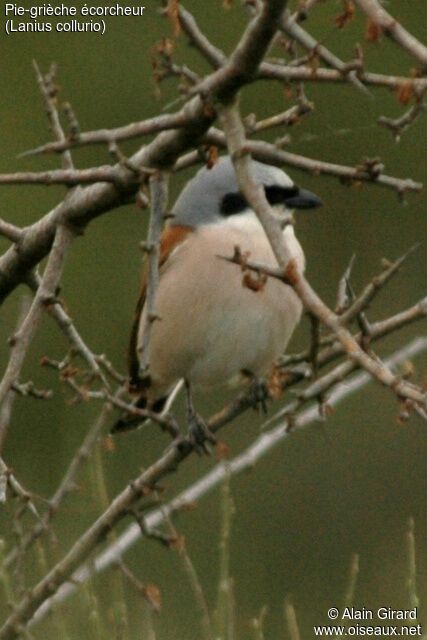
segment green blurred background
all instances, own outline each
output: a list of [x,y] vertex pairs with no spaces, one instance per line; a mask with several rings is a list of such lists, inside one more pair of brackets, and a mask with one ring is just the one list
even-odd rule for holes
[[[407,607],[405,538],[408,516],[413,515],[416,527],[418,582],[422,602],[427,602],[427,442],[425,426],[417,416],[401,427],[396,422],[398,408],[390,393],[373,384],[338,409],[326,424],[317,424],[293,436],[249,473],[232,481],[234,508],[230,573],[234,576],[239,637],[250,637],[249,620],[267,604],[266,637],[286,637],[282,613],[284,596],[292,594],[303,638],[312,638],[312,625],[326,623],[327,608],[341,605],[351,553],[360,553],[360,573],[355,606]],[[31,65],[34,57],[45,71],[52,61],[58,63],[62,100],[70,100],[83,130],[117,126],[155,115],[176,96],[174,80],[163,84],[161,98],[155,96],[150,59],[153,45],[172,30],[153,0],[147,0],[145,17],[109,19],[106,34],[7,34],[0,32],[2,95],[0,102],[0,172],[57,167],[57,158],[16,159],[18,154],[48,139],[44,110]],[[289,168],[290,176],[323,197],[323,210],[298,215],[299,235],[307,256],[309,280],[326,301],[334,305],[337,282],[353,253],[357,254],[353,284],[358,290],[379,268],[381,257],[395,258],[417,242],[423,243],[398,277],[380,295],[368,317],[373,321],[409,306],[426,293],[426,193],[408,195],[403,205],[394,192],[371,186],[348,189],[332,178],[311,176]],[[147,214],[129,205],[99,218],[73,246],[63,280],[63,295],[82,335],[95,352],[105,352],[119,369],[124,371],[126,345],[139,279],[141,255],[137,245],[145,231]],[[290,151],[352,166],[367,157],[381,156],[389,174],[425,182],[427,120],[422,116],[396,144],[389,132],[376,125],[378,115],[397,116],[405,109],[391,92],[373,89],[370,98],[350,86],[306,84],[307,97],[317,105],[314,113],[290,130],[269,133],[269,140],[290,133]],[[41,355],[60,359],[66,351],[65,340],[50,318],[45,319],[31,350],[22,379],[56,391],[49,403],[18,398],[3,456],[28,489],[49,498],[98,409],[93,403],[70,406],[54,372],[39,367]],[[151,543],[133,547],[126,560],[143,582],[158,584],[163,596],[163,611],[154,621],[158,639],[194,639],[200,636],[192,597],[177,553]],[[309,30],[344,60],[352,59],[355,42],[363,43],[368,70],[408,76],[415,63],[401,49],[384,39],[374,45],[364,42],[366,22],[359,14],[343,32],[335,28],[334,17],[343,10],[338,0],[321,3],[306,25]],[[218,581],[219,492],[214,493],[177,521],[212,608]],[[99,447],[110,498],[161,452],[166,440],[155,429],[118,439],[114,453]],[[101,511],[92,462],[79,479],[79,491],[66,502],[56,522],[57,546],[49,551],[49,563],[60,556]],[[245,27],[246,14],[237,0],[225,11],[220,0],[188,0],[186,4],[215,44],[228,53]],[[1,187],[0,216],[19,225],[31,224],[63,198],[64,189],[53,187]],[[261,118],[283,110],[294,103],[280,85],[262,83],[245,90],[242,105],[245,113],[256,112]],[[234,422],[222,435],[234,455],[255,438],[262,420],[253,414]],[[0,359],[4,368],[8,358],[7,339],[16,323],[25,290],[18,288],[4,304],[0,324]],[[195,458],[164,482],[167,499],[216,463],[212,460]],[[391,0],[386,7],[421,39],[425,33],[420,17],[424,2]],[[87,624],[88,604],[76,596],[65,605],[70,638],[94,637]],[[208,68],[181,34],[175,57],[201,73]],[[74,152],[74,160],[80,168],[110,161],[106,151],[99,148]],[[426,330],[423,322],[387,340],[379,351],[384,354]],[[96,581],[106,625],[113,596],[107,574]],[[232,396],[197,397],[198,408],[206,416]],[[0,508],[0,532],[11,544],[11,504]],[[290,347],[296,351],[308,343],[309,327],[303,322]],[[49,620],[34,630],[37,638],[59,637]],[[171,186],[172,202],[191,172],[174,177]],[[416,361],[416,373],[421,379],[426,374],[425,357]],[[131,589],[125,595],[129,608],[139,607]],[[32,563],[28,583],[35,582],[39,570]],[[139,146],[135,141],[122,147],[128,154]],[[133,637],[140,637],[136,612]],[[0,238],[1,251],[9,244]]]

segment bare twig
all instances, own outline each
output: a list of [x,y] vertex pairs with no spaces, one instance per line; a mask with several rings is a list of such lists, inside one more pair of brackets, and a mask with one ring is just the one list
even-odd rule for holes
[[148,255],[147,268],[147,285],[146,298],[144,309],[143,324],[137,348],[139,359],[139,373],[141,378],[145,377],[149,370],[149,346],[152,324],[159,319],[156,311],[155,300],[159,277],[159,268],[160,240],[162,228],[167,206],[168,193],[167,184],[167,177],[159,173],[154,175],[150,178],[151,210],[147,239],[145,245],[145,249]]
[[189,123],[189,119],[186,116],[185,112],[181,111],[176,113],[161,115],[139,122],[133,123],[114,129],[103,129],[87,132],[83,132],[71,140],[67,139],[59,141],[51,142],[31,150],[22,153],[21,157],[53,152],[57,153],[69,149],[83,146],[101,144],[108,144],[142,136],[153,134],[170,129],[174,129],[182,127]]
[[[263,141],[247,141],[245,147],[258,160],[273,164],[292,166],[316,175],[332,175],[349,184],[367,182],[395,190],[400,194],[410,191],[418,191],[422,190],[422,184],[409,179],[401,179],[386,175],[381,170],[373,172],[362,164],[357,167],[350,167],[306,157],[289,152]],[[0,183],[9,184],[23,183],[43,185],[56,184],[72,185],[102,181],[118,185],[123,181],[123,166],[106,166],[82,170],[56,170],[45,172],[28,172],[0,175]],[[253,132],[261,131],[266,128],[292,122],[295,117],[307,112],[306,108],[297,106],[292,108],[287,112],[259,122],[253,127]],[[205,136],[205,140],[211,144],[226,147],[225,135],[220,130],[213,128]],[[175,166],[175,171],[185,168],[201,161],[199,153],[194,151],[184,160],[178,161]],[[139,181],[134,172],[135,184]],[[31,227],[26,233],[34,231]]]
[[174,437],[176,436],[178,431],[176,423],[172,416],[169,416],[164,409],[161,413],[157,413],[149,409],[141,409],[132,404],[127,403],[111,394],[101,390],[97,397],[102,399],[106,399],[114,406],[129,414],[134,416],[151,420],[156,423],[165,431],[169,433]]
[[359,555],[356,553],[351,554],[349,570],[348,581],[344,595],[343,602],[343,608],[353,606],[357,583],[359,572]]
[[[48,313],[55,319],[59,327],[63,331],[70,343],[74,351],[87,363],[95,378],[100,379],[107,389],[111,388],[107,379],[103,373],[98,363],[97,359],[85,342],[77,330],[71,318],[66,311],[62,303],[59,299],[55,299],[47,308]],[[33,291],[37,292],[41,284],[41,277],[36,273],[32,273],[27,280],[28,284]]]
[[[400,312],[384,320],[370,324],[370,341],[374,342],[414,322],[427,318],[427,296],[407,309]],[[344,353],[341,343],[335,340],[332,345],[326,347],[318,354],[318,364],[322,366],[331,362],[338,356]],[[300,356],[299,361],[308,361],[309,355],[309,350]],[[358,343],[362,342],[362,334],[360,333],[354,336]],[[287,363],[286,356],[283,361]]]
[[234,610],[233,583],[230,573],[230,555],[231,533],[231,523],[234,512],[234,508],[230,485],[230,475],[226,473],[221,488],[221,523],[219,545],[220,556],[219,563],[219,572],[217,592],[217,601],[215,613],[215,625],[217,638],[231,638],[235,637],[234,628],[235,623],[234,618],[235,614]]
[[[287,83],[295,81],[322,83],[337,83],[346,84],[349,82],[348,75],[335,69],[330,69],[322,68],[314,69],[309,66],[289,66],[268,62],[264,62],[260,67],[259,78],[268,79],[275,79]],[[359,71],[357,77],[364,85],[388,88],[397,90],[401,88],[406,87],[410,84],[414,92],[421,94],[426,90],[427,84],[427,78],[411,78],[400,76],[395,76],[365,71]]]
[[285,112],[268,117],[262,120],[257,121],[254,115],[245,118],[245,127],[248,133],[249,134],[258,133],[274,127],[290,126],[300,121],[302,116],[312,112],[314,108],[314,105],[306,99],[304,95],[299,95],[297,104],[289,108]]
[[227,59],[224,53],[218,48],[213,45],[199,27],[193,15],[189,12],[180,3],[178,6],[178,14],[180,23],[183,30],[189,38],[192,44],[197,48],[213,67],[217,69],[226,64]]
[[379,275],[375,276],[351,305],[340,314],[340,320],[343,325],[349,324],[357,315],[365,310],[377,294],[386,284],[399,270],[408,257],[416,251],[419,246],[418,244],[412,247],[404,254],[385,268]]
[[[417,244],[401,257],[391,263],[386,262],[386,267],[368,283],[356,299],[351,303],[343,297],[345,293],[344,289],[347,285],[348,268],[340,282],[338,296],[336,313],[339,314],[342,325],[348,325],[362,312],[368,308],[372,301],[394,274],[398,272],[404,261],[418,248]],[[405,321],[411,322],[427,315],[427,299],[424,298],[410,308],[380,322],[375,323],[371,328],[375,327],[374,332],[370,337],[375,340],[384,336],[380,327],[386,326],[398,329],[405,325]],[[281,359],[281,365],[285,367],[303,362],[308,362],[310,353],[308,350],[298,354],[283,355]],[[321,346],[331,346],[334,342],[333,336],[329,335],[319,341]],[[335,343],[333,350],[340,349],[339,343]],[[322,358],[329,350],[325,349],[322,353]]]
[[151,609],[158,613],[161,608],[161,601],[159,589],[154,585],[147,585],[141,582],[141,581],[130,568],[121,561],[118,561],[117,565],[129,583],[132,585],[136,592],[142,596]]
[[23,383],[14,382],[12,386],[12,390],[16,393],[24,397],[31,397],[40,400],[46,400],[51,398],[53,394],[52,390],[46,389],[38,389],[31,380]]
[[[52,65],[50,73],[43,77],[37,63],[34,59],[33,64],[38,82],[46,107],[47,114],[54,134],[58,142],[62,143],[66,141],[66,137],[62,128],[56,106],[57,100],[58,89],[55,83],[56,70],[56,66]],[[72,157],[70,151],[64,149],[61,156],[63,170],[73,170],[74,168]]]
[[33,515],[40,522],[40,516],[36,507],[32,499],[31,495],[21,484],[8,466],[7,466],[2,457],[0,457],[0,475],[3,475],[12,490],[22,501],[25,506]]
[[348,287],[351,274],[355,258],[354,253],[339,283],[337,295],[337,300],[336,305],[335,312],[340,315],[348,308],[349,304]]
[[384,33],[395,41],[404,49],[418,62],[425,67],[427,67],[427,47],[418,40],[410,33],[394,18],[385,10],[377,0],[355,0],[357,5]]
[[417,592],[417,574],[416,559],[415,536],[414,534],[415,530],[415,524],[414,519],[410,516],[408,523],[408,529],[406,533],[407,567],[408,565],[407,584],[407,588],[409,605],[411,608],[415,608],[419,606],[419,598]]
[[21,326],[11,340],[12,348],[9,362],[0,385],[0,407],[12,386],[18,379],[26,354],[36,329],[44,307],[53,301],[60,281],[68,249],[74,237],[74,231],[70,226],[60,225],[57,230],[54,241],[40,286],[29,310]]
[[0,175],[0,185],[30,184],[44,186],[60,185],[73,186],[84,184],[91,184],[101,182],[120,184],[121,178],[120,168],[107,165],[83,169],[56,169],[48,171],[34,172],[20,172]]
[[12,415],[13,406],[16,398],[16,395],[11,387],[11,389],[0,407],[0,453],[3,449],[4,443],[6,439],[7,433],[9,428]]
[[[367,182],[395,190],[400,194],[410,191],[422,191],[423,185],[410,179],[399,179],[382,173],[372,172],[362,167],[350,167],[318,160],[299,155],[279,149],[272,144],[262,141],[251,141],[245,140],[244,150],[251,153],[256,160],[280,166],[286,165],[294,167],[316,175],[333,175],[348,185]],[[226,147],[226,136],[217,129],[211,129],[205,137],[210,144]],[[192,161],[201,161],[194,156]]]
[[420,97],[416,101],[403,115],[396,119],[389,118],[385,116],[380,116],[378,119],[378,124],[389,129],[392,133],[397,143],[399,141],[402,134],[426,109],[426,105]]
[[300,635],[298,623],[294,606],[291,597],[286,597],[284,604],[284,614],[288,629],[290,640],[300,640],[301,636]]
[[[0,406],[0,452],[3,451],[3,447],[6,439],[12,416],[13,407],[17,394],[14,393],[13,384]],[[16,329],[18,329],[21,325],[28,312],[30,305],[30,301],[29,296],[24,295],[22,298],[21,308],[16,323]]]
[[[374,175],[370,172],[364,171],[359,167],[350,167],[322,161],[284,151],[267,142],[248,140],[244,147],[256,160],[278,166],[292,166],[317,176],[322,175],[332,175],[347,185],[359,185],[363,182],[391,189],[397,192],[400,197],[410,191],[418,192],[423,189],[423,184],[409,179],[400,179],[380,173]],[[181,157],[174,166],[175,172],[201,163],[203,159],[198,151],[193,151]],[[226,148],[226,140],[224,134],[218,129],[212,128],[205,137],[205,141],[209,144]]]
[[298,24],[297,16],[285,12],[281,20],[280,27],[284,32],[307,49],[311,53],[315,55],[331,67],[344,75],[348,75],[348,81],[364,93],[369,95],[368,91],[364,85],[357,76],[356,70],[348,70],[348,66],[334,54]]

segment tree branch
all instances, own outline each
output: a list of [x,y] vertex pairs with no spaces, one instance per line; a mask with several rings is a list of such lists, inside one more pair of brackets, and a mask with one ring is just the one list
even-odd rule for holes
[[[145,517],[146,528],[155,528],[162,524],[166,517],[185,510],[187,506],[196,504],[203,497],[221,484],[227,474],[234,476],[253,469],[256,464],[295,431],[307,427],[320,419],[317,402],[294,417],[291,432],[287,420],[264,432],[245,450],[231,460],[217,464],[213,469],[183,491],[166,505],[154,510]],[[71,580],[60,588],[57,593],[46,601],[36,612],[33,619],[34,624],[40,622],[56,603],[65,601],[82,584],[92,575],[103,571],[115,564],[131,546],[141,539],[141,527],[137,524],[131,524],[127,530],[92,562],[79,568],[73,575]],[[331,408],[335,408],[353,394],[360,392],[371,381],[371,377],[364,372],[359,374],[337,386],[328,398],[328,403]],[[394,353],[385,361],[388,368],[396,367],[407,360],[427,351],[427,338],[418,338]]]
[[354,0],[359,7],[385,34],[391,38],[405,50],[425,68],[427,65],[427,48],[409,32],[394,18],[383,8],[377,0]]
[[60,225],[57,230],[54,241],[40,286],[29,310],[19,329],[12,338],[12,348],[9,362],[0,385],[0,406],[4,401],[13,384],[17,382],[26,354],[36,330],[43,311],[44,306],[50,304],[54,299],[61,277],[67,252],[75,234],[71,227],[64,225]]
[[[367,182],[395,190],[400,194],[410,191],[420,192],[424,185],[411,179],[400,179],[382,173],[384,167],[377,162],[372,166],[366,162],[357,167],[350,167],[310,158],[279,149],[275,145],[262,141],[254,141],[245,139],[244,150],[253,155],[256,160],[279,166],[287,165],[310,173],[314,175],[331,175],[349,184],[361,182]],[[205,140],[210,143],[226,148],[226,135],[221,131],[212,127],[206,135]],[[200,161],[199,156],[193,155],[193,161]]]
[[[130,161],[134,167],[148,167],[164,168],[172,165],[180,154],[192,147],[211,125],[216,115],[212,108],[208,109],[205,100],[200,96],[208,96],[210,105],[215,104],[216,100],[229,99],[249,80],[253,78],[275,32],[277,21],[286,5],[286,0],[269,0],[261,14],[251,21],[226,65],[209,76],[201,83],[198,90],[199,94],[183,107],[183,117],[189,120],[187,127],[162,133],[151,143],[140,150],[131,157]],[[91,220],[128,200],[139,189],[139,180],[135,178],[135,173],[124,167],[119,168],[119,185],[97,184],[76,192],[31,227],[27,228],[18,253],[13,248],[0,257],[0,303],[14,289],[49,251],[58,220],[66,221],[83,229]]]
[[161,115],[138,122],[129,124],[113,129],[102,129],[81,133],[77,136],[71,139],[67,139],[47,143],[36,148],[22,153],[20,157],[23,157],[53,152],[58,153],[68,149],[90,145],[116,143],[121,141],[183,127],[189,124],[189,120],[183,110],[176,113]]
[[144,307],[143,326],[141,334],[142,337],[141,342],[137,347],[139,358],[139,372],[141,379],[149,373],[149,345],[152,325],[156,321],[161,320],[156,312],[155,304],[155,300],[159,277],[160,239],[167,206],[168,194],[167,176],[159,174],[154,174],[150,179],[151,205],[151,211],[147,239],[145,246],[148,256],[148,269],[146,298]]
[[223,108],[222,119],[227,138],[229,152],[234,162],[239,188],[261,222],[283,275],[283,281],[292,287],[307,310],[320,320],[334,335],[341,343],[348,356],[380,382],[391,389],[399,398],[405,398],[414,402],[423,408],[427,407],[427,393],[394,375],[385,365],[365,352],[347,329],[343,327],[338,316],[325,305],[298,268],[282,238],[280,224],[274,216],[261,186],[257,184],[253,176],[252,161],[245,148],[245,133],[237,106],[233,105]]

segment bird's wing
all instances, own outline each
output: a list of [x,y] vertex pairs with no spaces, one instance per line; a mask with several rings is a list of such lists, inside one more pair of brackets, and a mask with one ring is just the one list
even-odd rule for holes
[[[137,351],[138,334],[141,316],[145,303],[148,275],[148,265],[146,260],[142,274],[142,279],[139,298],[137,304],[130,339],[128,353],[130,389],[136,392],[141,391],[149,385],[149,381],[142,381],[139,375],[139,361]],[[178,246],[184,242],[188,235],[194,231],[193,227],[180,225],[168,227],[162,234],[160,245],[159,260],[160,276],[168,266],[168,261],[171,255]]]

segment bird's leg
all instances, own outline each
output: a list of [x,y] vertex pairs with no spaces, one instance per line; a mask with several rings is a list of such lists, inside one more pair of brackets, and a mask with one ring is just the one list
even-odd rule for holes
[[206,423],[200,415],[195,411],[191,393],[191,384],[185,379],[186,396],[187,400],[187,411],[188,429],[189,437],[197,452],[209,454],[211,453],[209,444],[216,444],[216,439]]
[[263,414],[267,414],[267,401],[270,397],[270,394],[267,383],[265,379],[257,376],[252,372],[246,369],[241,371],[243,375],[250,380],[250,387],[249,389],[250,399],[254,408],[260,410]]

